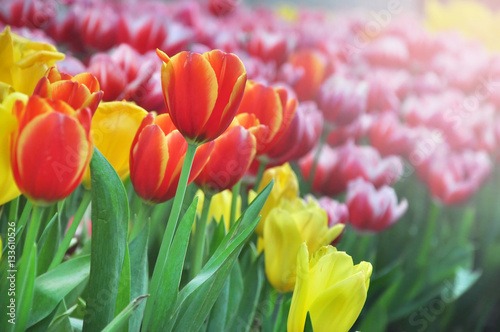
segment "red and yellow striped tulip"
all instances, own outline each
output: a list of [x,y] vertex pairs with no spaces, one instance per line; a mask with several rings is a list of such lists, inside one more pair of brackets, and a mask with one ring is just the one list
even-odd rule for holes
[[[155,118],[154,114],[149,113],[142,122],[135,136],[130,153],[130,178],[138,195],[148,203],[159,203],[167,201],[175,195],[188,144],[182,134],[177,130],[168,114],[162,114]],[[188,183],[196,177],[207,162],[213,147],[213,142],[199,146],[196,152]]]
[[41,78],[34,90],[34,94],[46,98],[50,98],[56,100],[61,100],[69,104],[72,108],[76,110],[87,107],[90,109],[92,114],[95,112],[103,96],[103,92],[96,77],[89,73],[83,73],[73,76],[59,72],[56,67],[52,67],[47,71],[46,76]]
[[11,164],[14,178],[21,192],[36,204],[45,205],[64,199],[80,184],[85,170],[91,158],[93,146],[90,135],[91,113],[89,107],[76,111],[66,103],[60,100],[45,99],[38,96],[31,96],[26,105],[18,100],[14,106],[14,113],[17,118],[19,126],[17,130],[13,133],[11,149]]
[[157,49],[157,54],[163,62],[161,73],[162,88],[167,110],[173,122],[179,131],[187,140],[197,143],[201,143],[213,140],[222,134],[232,122],[242,98],[247,76],[242,62],[236,55],[215,50],[201,54],[184,51],[170,58],[163,52]]

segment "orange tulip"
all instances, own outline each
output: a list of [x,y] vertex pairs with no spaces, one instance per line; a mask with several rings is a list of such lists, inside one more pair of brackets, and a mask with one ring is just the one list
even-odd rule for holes
[[255,156],[256,150],[256,139],[249,131],[241,126],[237,125],[232,127],[220,136],[214,142],[214,149],[207,164],[195,180],[196,184],[205,190],[210,190],[217,192],[232,188],[243,176],[248,169]]
[[[152,203],[159,203],[167,201],[175,195],[188,143],[175,127],[169,115],[163,114],[156,117],[150,112],[142,122],[133,141],[130,154],[130,178],[138,195],[146,201]],[[213,147],[213,141],[199,147],[196,152],[188,183],[196,177],[207,162]]]
[[46,76],[41,78],[34,90],[34,94],[44,98],[50,98],[56,100],[61,100],[65,102],[75,110],[88,107],[92,114],[95,112],[103,96],[103,92],[96,77],[88,73],[82,73],[73,77],[67,74],[59,73],[56,67],[52,67],[47,71]]
[[167,111],[170,115],[173,123],[187,140],[197,143],[203,143],[214,139],[221,135],[229,126],[235,115],[242,98],[247,76],[245,69],[241,61],[236,55],[216,50],[201,54],[184,51],[170,58],[163,51],[157,50],[157,54],[164,63],[161,72],[162,88]]
[[26,107],[21,101],[16,102],[13,110],[19,124],[18,128],[13,135],[11,149],[11,162],[14,178],[21,192],[37,204],[44,205],[64,199],[78,186],[82,179],[85,170],[91,158],[93,146],[90,135],[91,114],[89,108],[84,108],[76,111],[66,103],[60,100],[45,99],[34,95],[28,100]]

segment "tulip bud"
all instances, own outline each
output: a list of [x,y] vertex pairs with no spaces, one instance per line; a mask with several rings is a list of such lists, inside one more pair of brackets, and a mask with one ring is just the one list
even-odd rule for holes
[[408,203],[406,199],[402,200],[398,205],[396,194],[393,188],[384,185],[379,190],[375,189],[374,185],[359,178],[349,182],[346,201],[349,211],[350,222],[356,229],[364,231],[371,231],[378,232],[392,226],[406,211],[408,207]]
[[90,135],[91,112],[87,107],[76,112],[67,104],[60,100],[43,99],[37,96],[32,96],[25,106],[19,100],[15,106],[15,112],[20,126],[13,136],[12,145],[12,158],[11,162],[15,180],[21,192],[37,204],[46,205],[63,199],[69,195],[80,183],[91,158],[93,146]]
[[232,188],[243,176],[248,169],[255,156],[256,150],[256,141],[254,136],[247,130],[241,126],[235,126],[229,128],[226,132],[214,140],[214,149],[211,154],[208,162],[195,180],[195,184],[207,191],[218,192]]
[[[179,180],[183,162],[187,149],[187,142],[175,127],[168,114],[163,114],[155,118],[153,114],[149,113],[142,122],[135,136],[130,152],[130,178],[138,195],[148,203],[159,203],[164,202],[174,197]],[[196,152],[188,183],[194,180],[206,163],[213,148],[213,141],[199,147]]]
[[162,88],[166,106],[173,123],[186,139],[194,142],[201,143],[213,140],[224,132],[232,122],[242,98],[246,80],[246,74],[243,64],[236,55],[216,50],[202,54],[187,52],[181,52],[171,58],[158,49],[157,54],[164,63],[161,70],[162,74]]

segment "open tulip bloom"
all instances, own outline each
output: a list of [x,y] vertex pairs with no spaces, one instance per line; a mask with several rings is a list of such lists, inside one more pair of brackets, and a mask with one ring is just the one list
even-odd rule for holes
[[498,279],[500,268],[500,205],[496,202],[500,186],[500,54],[498,3],[492,1],[420,1],[421,6],[404,6],[395,0],[364,14],[318,3],[316,8],[286,4],[275,7],[246,8],[244,0],[138,1],[38,1],[2,0],[0,11],[0,331],[258,332],[441,331],[500,331]]

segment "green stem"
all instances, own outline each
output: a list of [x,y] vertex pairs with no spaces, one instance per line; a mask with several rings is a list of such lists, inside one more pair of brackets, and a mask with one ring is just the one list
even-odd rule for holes
[[256,178],[254,189],[256,191],[257,191],[259,187],[262,180],[263,174],[266,168],[268,162],[261,160],[259,166],[258,172]]
[[39,232],[42,217],[44,209],[44,207],[34,206],[32,213],[31,220],[25,240],[23,251],[23,256],[29,254],[32,248],[36,243],[36,238]]
[[30,215],[31,211],[32,211],[33,207],[32,203],[28,200],[25,205],[22,213],[20,218],[19,219],[16,227],[18,231],[16,242],[16,246],[17,246],[19,239],[20,239]]
[[154,307],[153,307],[157,296],[161,296],[161,294],[157,294],[158,288],[163,271],[166,267],[166,261],[177,225],[186,190],[188,180],[195,154],[198,145],[193,143],[188,143],[188,145],[182,169],[180,176],[176,193],[171,211],[155,265],[150,285],[150,292],[151,296],[147,301],[144,322],[143,326],[147,327],[152,314]]
[[278,331],[279,322],[278,321],[278,316],[280,312],[281,306],[283,302],[283,293],[279,292],[278,292],[274,308],[271,320],[274,327],[273,331],[276,332]]
[[232,197],[230,215],[230,224],[229,222],[230,228],[231,228],[235,222],[236,218],[238,199],[240,195],[241,185],[241,180],[240,180],[233,186],[232,191]]
[[152,206],[143,202],[142,201],[138,209],[138,212],[134,221],[131,232],[130,231],[129,238],[130,240],[135,238],[140,232],[146,224],[151,212]]
[[201,217],[197,222],[194,240],[194,247],[195,249],[192,268],[190,272],[191,278],[192,279],[198,274],[202,267],[204,262],[203,262],[205,243],[208,214],[210,205],[212,199],[212,195],[206,194],[203,204]]
[[427,226],[423,235],[421,243],[421,249],[417,261],[418,264],[425,265],[428,260],[428,256],[431,250],[432,246],[432,240],[435,234],[437,226],[437,221],[439,217],[440,213],[440,207],[437,203],[433,202],[431,204],[431,209],[428,216],[428,221]]
[[8,217],[9,222],[13,222],[17,223],[18,212],[19,208],[19,196],[12,200],[10,204],[9,215],[9,219]]
[[84,195],[78,208],[74,216],[73,221],[66,233],[61,244],[58,249],[48,269],[48,272],[54,268],[61,263],[70,245],[71,241],[75,234],[77,229],[80,224],[83,217],[90,203],[91,199],[91,191],[85,191]]
[[313,186],[314,178],[318,164],[320,155],[326,141],[326,139],[328,135],[328,130],[326,124],[323,128],[323,130],[320,138],[319,143],[315,152],[312,166],[307,179],[307,186],[308,192],[311,192]]

